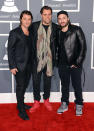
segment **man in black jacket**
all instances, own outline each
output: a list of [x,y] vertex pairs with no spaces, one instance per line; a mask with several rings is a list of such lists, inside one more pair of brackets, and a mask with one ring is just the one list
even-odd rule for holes
[[58,58],[59,74],[61,81],[62,88],[62,92],[61,105],[57,111],[57,113],[62,113],[68,110],[69,98],[69,90],[70,78],[71,76],[72,84],[74,89],[76,100],[75,99],[76,107],[76,115],[82,115],[83,99],[82,94],[81,77],[82,70],[82,66],[86,53],[86,43],[84,34],[81,28],[82,27],[74,26],[76,25],[71,25],[68,14],[66,11],[61,11],[57,13],[57,17],[59,26],[60,26],[60,30],[58,32]]
[[45,6],[43,7],[42,7],[40,11],[42,19],[43,20],[33,23],[32,26],[31,31],[33,36],[32,45],[32,57],[33,55],[32,61],[33,59],[32,64],[33,62],[32,69],[33,86],[34,100],[34,104],[30,111],[31,112],[32,112],[36,111],[37,107],[38,109],[40,105],[40,98],[41,100],[40,93],[40,87],[41,77],[43,73],[44,90],[44,96],[43,94],[44,104],[47,109],[51,111],[52,109],[52,108],[49,102],[50,93],[51,83],[51,79],[53,72],[53,68],[55,64],[55,58],[56,36],[57,25],[53,23],[52,24],[51,18],[52,20],[52,11],[51,7]]
[[31,108],[31,106],[24,104],[24,96],[27,86],[28,86],[31,73],[31,66],[30,62],[31,62],[30,56],[31,42],[31,35],[28,29],[29,29],[30,26],[32,22],[32,15],[30,11],[25,10],[25,11],[22,12],[20,16],[20,26],[15,29],[14,29],[11,31],[10,32],[8,42],[8,55],[9,67],[12,74],[15,75],[16,83],[16,91],[17,103],[17,107],[19,111],[19,116],[24,120],[29,120],[29,118],[25,110]]

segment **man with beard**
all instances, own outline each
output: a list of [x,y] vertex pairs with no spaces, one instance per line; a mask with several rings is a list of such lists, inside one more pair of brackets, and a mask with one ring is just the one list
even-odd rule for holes
[[30,110],[30,112],[33,112],[40,107],[40,98],[41,100],[40,91],[40,87],[41,77],[43,73],[44,92],[43,96],[44,102],[44,106],[48,109],[46,110],[52,111],[52,107],[49,102],[50,93],[51,85],[51,80],[53,73],[53,68],[55,64],[55,59],[56,35],[57,26],[56,24],[52,22],[52,8],[48,6],[43,6],[40,11],[42,20],[37,22],[34,22],[32,25],[31,29],[33,38],[32,43],[32,62],[33,63],[32,68],[32,74],[33,84],[34,102],[33,106]]
[[76,101],[75,99],[76,109],[76,114],[77,116],[82,115],[83,111],[82,113],[83,102],[82,91],[81,80],[82,66],[86,53],[86,43],[84,34],[81,28],[81,27],[76,26],[71,24],[69,18],[68,13],[65,11],[61,11],[57,13],[57,17],[59,26],[60,26],[60,30],[58,32],[58,60],[59,74],[61,81],[62,88],[62,92],[61,105],[57,111],[58,115],[60,113],[62,113],[68,110],[69,98],[69,90],[70,78],[71,76],[72,85],[74,89],[75,95]]

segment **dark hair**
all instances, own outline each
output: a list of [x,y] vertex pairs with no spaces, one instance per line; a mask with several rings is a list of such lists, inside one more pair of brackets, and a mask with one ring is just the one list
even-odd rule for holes
[[43,10],[50,10],[52,15],[52,8],[48,6],[43,6],[40,11],[41,15],[43,12]]
[[25,10],[21,12],[20,17],[20,23],[21,25],[21,20],[24,14],[30,15],[32,20],[33,20],[33,16],[31,12],[27,10]]
[[67,16],[67,18],[68,16],[69,18],[68,13],[69,12],[62,10],[57,13],[57,17],[61,14],[63,14]]

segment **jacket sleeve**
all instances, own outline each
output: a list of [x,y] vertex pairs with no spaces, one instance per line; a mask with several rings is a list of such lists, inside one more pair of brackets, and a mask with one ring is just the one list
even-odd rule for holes
[[16,42],[16,36],[15,32],[11,31],[10,30],[8,41],[8,56],[9,68],[11,69],[16,68],[15,54],[15,50],[16,46],[15,48]]
[[59,36],[60,32],[58,28],[57,27],[56,38],[56,65],[58,68],[59,60],[59,53],[60,55],[59,48]]
[[79,55],[76,61],[76,64],[79,66],[81,66],[85,58],[86,54],[87,47],[86,46],[86,41],[85,36],[80,26],[79,29],[77,31],[77,36],[79,41],[80,47]]

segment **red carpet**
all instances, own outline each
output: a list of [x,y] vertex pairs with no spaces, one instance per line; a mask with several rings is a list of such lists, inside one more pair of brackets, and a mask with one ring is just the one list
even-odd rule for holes
[[74,104],[72,103],[70,103],[69,107],[69,111],[65,112],[64,114],[58,115],[56,112],[60,104],[61,103],[52,103],[53,108],[53,112],[50,112],[46,110],[42,102],[40,108],[40,109],[37,110],[37,112],[30,114],[27,110],[28,115],[30,116],[30,120],[29,121],[25,121],[20,119],[17,114],[18,113],[16,109],[16,104],[0,104],[0,131],[94,131],[94,103],[85,103],[84,106],[84,112],[83,116],[79,117],[75,116]]

